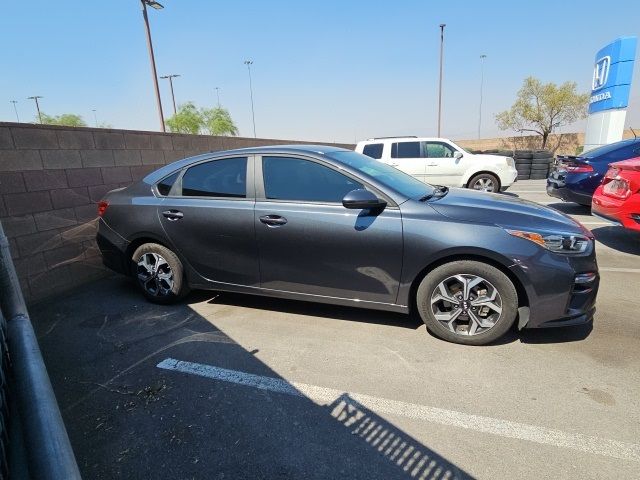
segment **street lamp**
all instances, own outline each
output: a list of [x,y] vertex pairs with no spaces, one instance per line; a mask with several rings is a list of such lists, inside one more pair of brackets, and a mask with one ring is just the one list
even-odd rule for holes
[[173,86],[172,79],[181,76],[180,74],[172,74],[163,76],[159,77],[162,79],[167,79],[169,80],[171,92],[174,111],[174,115],[177,114],[176,104],[175,99]]
[[253,126],[254,138],[257,138],[256,133],[255,120],[254,105],[253,98],[252,85],[251,70],[251,66],[254,62],[251,60],[245,60],[243,64],[247,65],[249,77],[251,105],[252,113]]
[[92,109],[93,114],[95,123],[95,127],[97,128],[98,126],[98,122],[97,118],[96,109]]
[[20,123],[20,121],[18,113],[16,104],[19,103],[15,100],[12,100],[10,101],[13,105],[17,120],[18,123]]
[[442,89],[443,67],[443,56],[444,34],[444,29],[447,24],[440,24],[440,37],[441,41],[440,44],[440,55],[439,78],[439,83],[438,106],[438,119],[437,136],[440,137],[441,135],[441,118],[442,96]]
[[483,90],[483,79],[484,65],[484,61],[487,55],[484,54],[480,55],[481,70],[480,91],[479,113],[478,130],[478,139],[482,138],[481,137],[481,132],[482,112]]
[[38,99],[43,98],[42,96],[37,95],[35,96],[27,97],[27,99],[31,99],[34,100],[36,105],[38,116],[41,125],[43,123],[42,120],[41,112],[40,111]]
[[162,131],[166,131],[160,95],[155,61],[151,35],[146,7],[149,6],[157,10],[164,8],[161,4],[154,0],[141,0],[143,17],[146,30],[147,41],[150,59],[153,80],[160,123]]
[[216,92],[217,96],[217,104],[219,109],[221,105],[220,102],[220,97],[219,92],[220,88],[219,87],[215,87]]

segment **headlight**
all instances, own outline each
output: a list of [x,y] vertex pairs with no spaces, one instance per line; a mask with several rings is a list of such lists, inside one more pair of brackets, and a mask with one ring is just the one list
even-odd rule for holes
[[529,240],[551,251],[566,254],[576,254],[583,253],[588,250],[591,240],[587,237],[582,235],[576,234],[548,233],[531,232],[527,231],[511,230],[505,230],[511,235]]
[[515,162],[513,158],[511,157],[506,157],[506,161],[509,166],[511,167],[515,167]]

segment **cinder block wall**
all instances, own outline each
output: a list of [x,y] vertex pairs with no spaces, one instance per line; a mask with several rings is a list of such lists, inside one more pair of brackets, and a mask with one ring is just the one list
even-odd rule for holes
[[[160,166],[176,160],[204,152],[263,145],[315,143],[300,141],[190,135],[120,130],[47,126],[0,122],[0,220],[9,239],[12,254],[25,297],[32,302],[66,292],[80,285],[109,274],[102,266],[94,239],[96,230],[96,202],[109,190],[130,184]],[[335,144],[352,149],[353,145]]]

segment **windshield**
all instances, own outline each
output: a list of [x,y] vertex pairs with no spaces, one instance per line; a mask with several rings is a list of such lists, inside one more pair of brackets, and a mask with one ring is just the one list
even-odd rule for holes
[[376,179],[381,183],[391,188],[406,197],[411,198],[417,198],[434,193],[434,187],[428,184],[424,183],[409,175],[395,168],[376,160],[362,154],[351,151],[336,151],[326,154],[329,156]]
[[629,140],[625,140],[602,146],[588,151],[578,156],[580,157],[585,158],[594,158],[611,152],[627,145],[629,145],[635,142],[635,139],[631,139]]

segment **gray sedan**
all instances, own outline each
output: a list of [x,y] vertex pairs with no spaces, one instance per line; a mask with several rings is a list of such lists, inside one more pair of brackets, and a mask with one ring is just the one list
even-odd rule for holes
[[400,312],[417,311],[431,333],[452,342],[479,345],[495,341],[516,324],[519,329],[575,325],[592,322],[599,280],[593,237],[581,224],[552,209],[513,197],[425,184],[387,165],[352,151],[324,146],[278,146],[211,153],[181,160],[160,168],[133,185],[108,193],[98,206],[100,219],[97,240],[106,266],[133,277],[148,300],[160,303],[176,302],[193,289],[229,291]]

